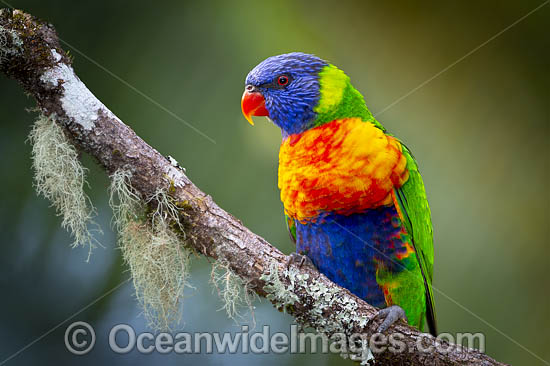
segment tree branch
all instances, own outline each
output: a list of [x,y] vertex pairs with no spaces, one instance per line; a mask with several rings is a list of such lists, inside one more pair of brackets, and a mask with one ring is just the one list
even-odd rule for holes
[[[0,12],[0,71],[20,82],[24,90],[35,98],[42,113],[55,120],[75,146],[93,156],[109,175],[120,169],[131,170],[131,185],[144,201],[151,197],[160,189],[166,189],[177,202],[182,203],[183,211],[179,218],[190,245],[198,252],[215,259],[221,259],[259,295],[268,298],[277,308],[282,309],[294,316],[299,324],[310,327],[329,337],[342,332],[348,337],[354,334],[360,334],[370,341],[378,322],[370,321],[378,310],[317,272],[305,267],[287,266],[287,257],[264,239],[248,230],[241,222],[219,207],[212,199],[193,184],[181,169],[145,142],[98,100],[76,76],[71,66],[71,60],[60,46],[54,27],[20,11],[4,9]],[[392,352],[387,347],[374,355],[377,363],[383,365],[504,365],[478,351],[457,346],[422,333],[400,321],[391,327],[386,334],[400,334],[396,339],[402,341],[406,348],[400,352]]]

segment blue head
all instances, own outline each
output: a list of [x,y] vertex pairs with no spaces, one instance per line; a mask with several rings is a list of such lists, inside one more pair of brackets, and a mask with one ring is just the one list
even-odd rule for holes
[[251,123],[250,115],[267,116],[282,130],[283,136],[300,133],[312,127],[315,122],[317,114],[314,110],[319,103],[320,97],[320,89],[319,74],[329,63],[313,55],[296,52],[274,56],[268,58],[255,67],[248,75],[246,79],[246,88],[242,102],[243,113]]

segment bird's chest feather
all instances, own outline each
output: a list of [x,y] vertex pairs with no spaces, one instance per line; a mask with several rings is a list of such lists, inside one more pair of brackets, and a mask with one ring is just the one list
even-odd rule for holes
[[401,145],[395,138],[388,136],[370,123],[364,122],[357,118],[336,120],[296,135],[290,135],[281,145],[279,156],[278,184],[281,192],[281,198],[287,215],[301,222],[315,221],[318,216],[327,213],[347,215],[390,204],[392,203],[391,193],[394,187],[400,187],[408,178],[406,167],[406,160],[401,151]]

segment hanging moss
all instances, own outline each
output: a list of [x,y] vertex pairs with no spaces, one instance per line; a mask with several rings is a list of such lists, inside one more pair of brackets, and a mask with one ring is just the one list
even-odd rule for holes
[[36,121],[29,135],[29,140],[32,145],[32,165],[34,172],[34,184],[36,191],[50,201],[55,208],[57,215],[62,217],[62,227],[68,230],[74,240],[72,246],[82,245],[89,248],[88,260],[92,250],[97,243],[88,227],[95,226],[100,231],[98,226],[94,223],[92,219],[96,212],[88,196],[84,191],[84,185],[87,184],[85,175],[87,170],[80,162],[76,148],[68,141],[61,128],[50,118],[40,115]]
[[155,201],[156,208],[148,211],[147,207],[140,198],[132,189],[130,184],[131,172],[120,170],[111,175],[110,202],[114,215],[114,223],[119,235],[119,244],[124,260],[130,269],[132,276],[137,298],[143,308],[143,313],[151,328],[157,330],[169,330],[176,326],[180,323],[184,288],[188,286],[189,262],[191,251],[185,247],[180,234],[171,228],[171,223],[177,222],[179,213],[171,198],[164,191],[157,191],[147,202]]
[[228,263],[222,259],[218,259],[212,264],[211,279],[210,281],[213,285],[223,303],[221,310],[225,310],[228,317],[236,321],[236,322],[244,318],[242,310],[249,310],[254,318],[253,307],[252,303],[255,293],[250,290],[247,282],[244,281],[230,269]]

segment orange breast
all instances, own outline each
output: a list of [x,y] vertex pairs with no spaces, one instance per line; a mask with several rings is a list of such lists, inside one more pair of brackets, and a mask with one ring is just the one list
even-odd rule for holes
[[357,118],[337,120],[309,130],[301,134],[288,136],[281,145],[279,157],[278,183],[286,214],[293,218],[303,221],[314,219],[322,212],[332,212],[345,215],[392,203],[391,193],[394,187],[400,187],[408,178],[405,156],[401,153],[401,145],[395,138],[388,136],[368,122],[364,122]]

